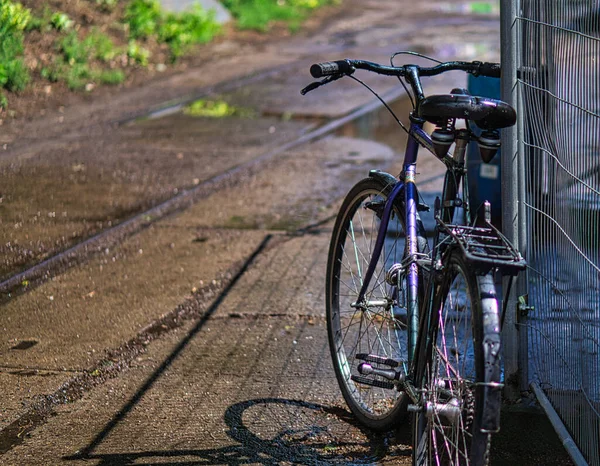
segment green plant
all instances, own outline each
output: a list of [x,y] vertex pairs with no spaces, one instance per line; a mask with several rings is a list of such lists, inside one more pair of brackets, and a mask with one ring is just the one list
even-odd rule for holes
[[51,16],[50,23],[56,30],[61,31],[65,31],[70,29],[74,26],[74,21],[70,19],[68,15],[60,12],[56,12]]
[[341,3],[341,0],[287,0],[296,6],[303,8],[310,9],[315,9],[326,5],[333,4],[337,4]]
[[207,12],[197,3],[192,10],[179,14],[169,14],[164,17],[160,24],[158,35],[159,41],[163,42],[169,45],[173,61],[182,55],[190,45],[209,42],[220,31],[220,27],[214,18],[214,12],[211,11]]
[[36,14],[31,13],[31,17],[27,25],[26,29],[27,31],[36,30],[43,32],[52,29],[51,21],[53,13],[48,5],[45,5],[40,16]]
[[128,26],[130,37],[134,39],[142,38],[146,38],[152,35],[156,32],[162,15],[159,0],[132,0],[125,9],[124,20]]
[[0,92],[0,109],[6,110],[8,107],[8,100],[4,93]]
[[47,67],[43,67],[40,72],[41,76],[51,82],[58,82],[61,77],[61,71],[59,66],[55,65],[56,66]]
[[0,86],[6,88],[11,91],[20,91],[24,89],[29,81],[30,77],[27,69],[21,59],[12,59],[0,64]]
[[90,69],[88,65],[83,63],[75,63],[70,66],[65,67],[64,76],[68,87],[73,90],[79,90],[85,88],[85,86],[91,78],[92,74]]
[[98,5],[102,10],[107,11],[112,11],[115,7],[117,4],[119,0],[95,0],[96,5]]
[[59,70],[60,78],[65,80],[69,88],[73,90],[82,90],[89,84],[94,82],[99,83],[113,85],[119,84],[123,82],[125,78],[124,73],[120,70],[100,70],[91,68],[89,65],[78,63],[69,67],[63,68],[62,75],[60,69]]
[[182,55],[190,45],[208,42],[220,31],[220,25],[215,21],[213,12],[207,12],[198,3],[189,11],[177,14],[173,13],[164,14],[161,9],[158,0],[132,0],[126,8],[124,18],[129,30],[130,39],[144,39],[154,36],[159,42],[166,43],[169,47],[173,62]]
[[271,22],[276,21],[284,21],[289,22],[300,21],[305,18],[300,9],[291,4],[285,2],[279,3],[275,0],[226,0],[224,3],[230,10],[237,19],[238,27],[242,29],[252,29],[264,32],[268,30]]
[[120,70],[104,70],[92,73],[93,79],[98,81],[104,84],[113,85],[121,84],[125,79],[124,73]]
[[95,82],[106,84],[118,84],[124,81],[126,75],[120,70],[105,70],[89,65],[89,59],[96,58],[102,61],[109,61],[116,56],[118,52],[110,38],[98,30],[94,30],[81,41],[76,31],[72,31],[59,40],[57,48],[62,54],[52,65],[41,70],[42,77],[51,81],[65,81],[69,88],[75,90],[85,89],[88,84]]
[[242,29],[252,29],[264,32],[268,30],[272,22],[277,21],[282,21],[287,23],[291,29],[296,29],[305,18],[310,10],[329,4],[339,3],[340,0],[223,0],[223,4],[230,10],[232,14],[237,20],[238,27]]
[[93,29],[87,37],[83,41],[83,47],[92,52],[94,57],[102,61],[107,62],[113,59],[119,54],[119,50],[115,46],[111,38],[97,29]]
[[12,32],[25,30],[31,18],[31,14],[30,10],[24,7],[20,3],[16,3],[9,0],[0,0],[0,35]]
[[150,51],[144,48],[138,44],[135,40],[131,40],[128,45],[127,52],[127,56],[135,62],[143,66],[147,66],[149,61],[150,55]]
[[76,63],[83,64],[87,63],[92,49],[91,45],[84,41],[80,41],[76,31],[72,31],[59,40],[58,49],[63,55],[67,63],[74,66]]
[[15,3],[8,0],[0,0],[0,87],[4,87],[11,91],[16,91],[24,89],[29,80],[29,73],[20,57],[23,53],[23,31],[26,29],[31,18],[30,10],[26,9],[19,3]]

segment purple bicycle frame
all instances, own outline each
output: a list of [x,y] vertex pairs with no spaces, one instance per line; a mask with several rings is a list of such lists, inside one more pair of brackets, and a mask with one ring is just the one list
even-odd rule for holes
[[403,171],[404,179],[399,180],[394,186],[386,202],[382,216],[381,221],[374,248],[357,301],[358,305],[365,302],[366,291],[372,278],[378,261],[382,251],[394,203],[398,195],[404,191],[406,208],[405,213],[406,236],[408,255],[412,258],[407,274],[407,284],[408,342],[408,351],[409,361],[412,361],[415,349],[418,332],[419,311],[418,306],[418,267],[416,262],[418,229],[417,228],[417,215],[418,195],[415,183],[416,166],[419,144],[421,144],[433,153],[431,138],[423,129],[424,120],[412,119],[404,158]]

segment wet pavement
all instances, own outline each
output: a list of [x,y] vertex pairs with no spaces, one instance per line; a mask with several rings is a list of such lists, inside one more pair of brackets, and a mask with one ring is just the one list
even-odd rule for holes
[[[182,193],[211,185],[189,204],[151,219],[107,246],[88,251],[36,283],[23,282],[2,304],[0,323],[0,450],[3,464],[410,464],[410,431],[406,424],[391,434],[375,435],[358,427],[347,412],[334,379],[327,345],[324,315],[324,274],[329,238],[336,209],[350,186],[373,168],[398,172],[404,135],[399,128],[392,133],[381,111],[370,111],[308,143],[292,145],[314,130],[365,105],[375,107],[372,97],[349,79],[302,98],[298,91],[311,81],[307,69],[311,62],[348,56],[386,62],[390,51],[417,46],[413,32],[420,31],[429,47],[441,58],[497,59],[497,17],[452,12],[442,19],[429,16],[443,6],[459,2],[421,2],[410,17],[405,16],[407,1],[346,1],[347,14],[332,19],[320,33],[259,46],[222,45],[221,77],[198,68],[164,81],[161,106],[151,92],[160,86],[153,82],[144,93],[118,96],[113,105],[97,102],[25,124],[24,129],[3,135],[9,147],[0,156],[2,261],[0,275],[4,280],[32,265]],[[508,416],[508,444],[519,438],[519,419],[540,427],[526,436],[540,447],[533,450],[499,442],[494,464],[566,464],[561,449],[541,418],[526,411]],[[159,118],[131,118],[145,113],[135,98],[148,95],[146,110],[176,107],[200,97],[218,99],[246,112],[220,119],[193,117],[176,111]],[[440,188],[443,166],[424,154],[419,164],[423,196],[430,200]],[[398,82],[377,78],[368,81],[384,94],[399,97]],[[457,84],[451,75],[426,87],[429,92],[446,92]],[[229,170],[236,174],[222,183],[208,184]],[[400,112],[408,103],[400,98],[394,105]],[[92,125],[81,116],[94,116]]]
[[[360,20],[353,18],[331,24],[323,33],[304,40],[291,40],[270,51],[265,45],[255,59],[265,67],[275,67],[275,71],[231,91],[226,86],[206,88],[212,78],[204,73],[187,72],[187,82],[181,77],[171,77],[169,85],[180,93],[179,101],[193,100],[190,95],[204,86],[205,98],[220,99],[254,112],[245,118],[238,117],[215,120],[174,115],[165,119],[119,125],[114,124],[130,112],[133,97],[120,96],[121,102],[107,110],[103,123],[86,123],[104,110],[97,102],[82,109],[64,109],[46,120],[46,125],[37,120],[27,125],[29,129],[13,140],[9,137],[0,161],[2,192],[0,235],[5,240],[0,243],[0,281],[84,240],[236,165],[255,158],[277,146],[290,141],[324,119],[338,117],[372,100],[372,96],[350,80],[338,82],[326,90],[301,97],[298,91],[312,80],[306,71],[312,62],[341,56],[365,56],[374,61],[384,62],[400,45],[410,49],[417,44],[414,34],[418,29],[423,44],[434,43],[429,36],[439,33],[441,25],[455,37],[477,37],[483,29],[498,28],[496,23],[485,19],[480,23],[470,21],[468,16],[456,14],[444,19],[426,16],[437,9],[431,5],[422,6],[413,14],[422,16],[422,22],[402,21],[402,12],[395,7],[390,15],[384,3],[372,2],[362,12]],[[227,70],[219,79],[225,82],[236,69],[232,62],[246,73],[256,72],[256,63],[251,64],[240,43],[241,57],[230,51],[224,53],[223,63],[212,65],[218,70]],[[399,86],[396,81],[377,76],[368,76],[368,83],[382,93]],[[476,50],[453,51],[447,40],[443,47],[433,47],[433,54],[473,57]],[[485,59],[495,51],[494,44],[479,43],[478,58]],[[277,72],[276,65],[289,63],[292,58],[298,62]],[[120,108],[120,116],[115,115],[115,108]]]

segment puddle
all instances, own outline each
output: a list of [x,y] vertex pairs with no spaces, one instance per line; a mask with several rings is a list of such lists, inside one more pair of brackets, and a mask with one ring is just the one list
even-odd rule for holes
[[258,116],[256,112],[252,109],[233,105],[222,99],[210,99],[204,98],[189,102],[179,103],[167,106],[150,112],[145,116],[135,119],[134,123],[163,118],[179,114],[183,114],[187,116],[194,117],[224,118],[234,116],[246,118],[252,118]]
[[224,100],[219,99],[215,100],[203,99],[199,99],[189,104],[183,108],[183,113],[188,116],[197,117],[222,118],[236,116],[244,118],[248,118],[256,116],[256,112],[250,109],[236,106],[230,104]]
[[[251,108],[236,106],[229,103],[224,99],[200,99],[188,104],[179,104],[157,110],[135,121],[140,124],[144,121],[184,115],[188,117],[209,118],[276,118],[283,122],[296,121],[308,124],[310,129],[324,125],[332,120],[319,116],[295,115],[289,112],[280,113],[270,112],[259,113]],[[366,113],[347,123],[333,133],[337,136],[374,140],[389,146],[398,152],[404,153],[406,141],[406,135],[385,107],[379,107],[372,111]],[[408,115],[411,110],[410,100],[402,93],[399,97],[397,91],[392,98],[385,101],[405,125],[409,124]]]
[[158,119],[176,114],[182,111],[185,105],[182,104],[175,105],[159,109],[151,112],[147,115],[143,117],[136,119],[135,122],[141,121]]
[[[337,130],[334,134],[338,136],[373,140],[391,147],[397,153],[403,154],[406,146],[407,135],[385,107],[379,107],[373,111],[365,114],[347,123]],[[405,95],[401,96],[386,102],[405,126],[409,125],[408,115],[412,109],[410,101]],[[356,153],[351,152],[348,157],[357,161],[359,157]]]

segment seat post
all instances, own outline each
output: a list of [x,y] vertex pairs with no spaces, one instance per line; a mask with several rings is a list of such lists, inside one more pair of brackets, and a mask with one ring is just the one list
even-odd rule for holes
[[452,153],[453,158],[458,165],[464,164],[466,151],[467,146],[471,138],[469,130],[460,129],[456,130],[455,147],[453,154]]

